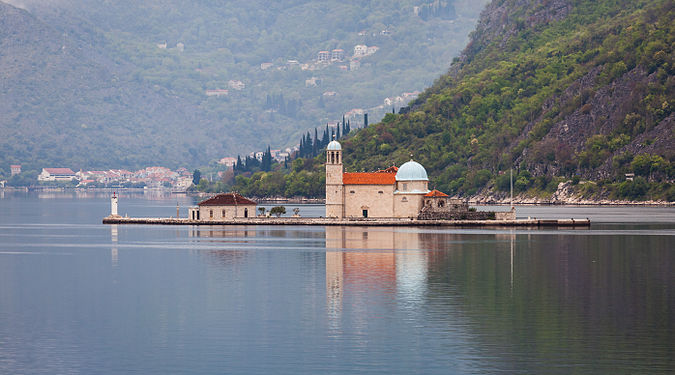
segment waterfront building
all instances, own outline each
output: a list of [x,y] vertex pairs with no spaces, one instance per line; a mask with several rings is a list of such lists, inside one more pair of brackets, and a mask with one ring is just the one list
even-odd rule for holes
[[374,172],[344,172],[343,163],[343,153],[340,143],[334,140],[327,145],[326,156],[326,217],[339,219],[362,218],[404,218],[428,220],[485,220],[489,219],[504,220],[515,220],[515,208],[505,212],[479,211],[471,210],[464,200],[451,197],[437,190],[429,191],[428,186],[429,181],[425,167],[411,159],[399,167],[394,166]]
[[424,167],[412,159],[399,167],[392,167],[374,172],[344,172],[342,158],[342,149],[340,143],[334,140],[327,145],[326,178],[326,217],[339,218],[417,218],[423,206],[425,196],[430,193],[427,173]]
[[41,173],[38,176],[38,181],[71,181],[77,179],[76,173],[69,168],[43,168]]
[[237,218],[242,218],[255,217],[257,203],[244,197],[237,193],[221,193],[198,203],[197,207],[193,207],[189,208],[188,218],[191,220],[204,221],[210,221],[229,220]]

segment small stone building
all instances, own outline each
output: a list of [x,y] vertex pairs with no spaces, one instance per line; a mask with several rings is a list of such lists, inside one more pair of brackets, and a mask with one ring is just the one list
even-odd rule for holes
[[242,218],[255,217],[257,207],[257,203],[236,193],[222,193],[207,199],[199,203],[197,207],[193,207],[189,209],[188,217],[190,220],[205,221],[220,221],[229,220],[237,218]]

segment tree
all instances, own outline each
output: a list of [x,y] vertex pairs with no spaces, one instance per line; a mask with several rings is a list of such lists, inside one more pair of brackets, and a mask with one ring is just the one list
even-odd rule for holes
[[297,207],[293,209],[294,216],[299,216],[300,209]]
[[192,181],[194,185],[198,185],[200,183],[201,177],[201,172],[197,169],[195,169],[193,173],[193,177]]
[[286,210],[284,206],[274,206],[270,211],[270,213],[277,216],[278,217],[282,216],[281,215],[286,213]]
[[266,212],[266,208],[264,207],[259,207],[258,210],[260,216],[264,216]]
[[272,164],[272,160],[270,147],[269,144],[267,149],[263,154],[261,164],[261,170],[266,171],[270,171],[271,169]]

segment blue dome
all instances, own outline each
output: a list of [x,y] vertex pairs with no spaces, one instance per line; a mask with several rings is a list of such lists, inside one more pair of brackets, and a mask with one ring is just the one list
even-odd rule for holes
[[410,160],[402,165],[398,170],[396,177],[396,181],[428,181],[427,173],[424,167],[420,164],[412,160]]
[[333,140],[328,144],[326,149],[329,151],[336,151],[341,150],[341,144],[335,140]]

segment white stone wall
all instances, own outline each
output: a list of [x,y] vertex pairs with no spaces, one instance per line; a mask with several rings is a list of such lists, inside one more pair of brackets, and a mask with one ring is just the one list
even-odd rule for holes
[[393,185],[344,185],[345,217],[363,217],[363,210],[368,210],[368,218],[389,218],[394,217],[393,196]]
[[422,207],[425,193],[397,193],[393,195],[394,207],[394,217],[400,218],[407,217],[413,218],[417,218]]
[[[256,210],[257,205],[238,205],[236,206],[201,206],[198,208],[201,221],[222,220],[228,220],[236,218],[255,217],[257,213]],[[192,219],[192,215],[190,210],[190,219]]]
[[425,194],[429,192],[428,187],[428,181],[396,181],[396,189],[400,192],[424,192]]
[[513,208],[509,211],[503,212],[495,212],[495,219],[498,220],[515,220],[516,218],[515,208]]

